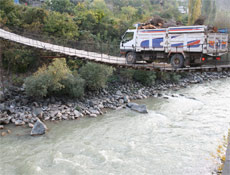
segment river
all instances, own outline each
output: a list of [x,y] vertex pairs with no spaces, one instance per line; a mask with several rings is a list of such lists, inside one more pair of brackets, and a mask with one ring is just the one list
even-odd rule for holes
[[16,128],[13,126],[8,126],[12,133],[4,137],[0,137],[0,175],[111,175],[115,174],[130,175],[207,175],[211,174],[215,167],[214,160],[211,155],[216,153],[217,146],[222,143],[223,136],[226,134],[230,125],[230,94],[229,89],[230,83],[230,79],[223,79],[199,85],[194,85],[188,88],[175,92],[168,92],[179,95],[176,97],[170,97],[169,99],[159,98],[151,98],[137,102],[146,104],[149,110],[149,114],[141,114],[125,109],[117,111],[111,111],[104,115],[97,118],[85,118],[75,121],[68,121],[56,123],[46,123],[50,131],[46,135],[39,137],[33,137],[29,136],[30,128]]

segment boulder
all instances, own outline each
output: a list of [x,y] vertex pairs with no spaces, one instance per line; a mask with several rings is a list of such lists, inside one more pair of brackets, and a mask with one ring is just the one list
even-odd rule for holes
[[77,118],[81,117],[81,113],[79,111],[75,110],[74,109],[74,114],[75,118]]
[[0,125],[0,129],[4,129],[4,126],[2,125]]
[[119,89],[116,93],[116,95],[121,96],[122,96],[122,93]]
[[29,128],[33,128],[35,126],[31,123],[28,124]]
[[96,118],[98,116],[95,114],[90,114],[90,117]]
[[7,135],[7,133],[6,132],[2,132],[1,135],[2,137],[3,135],[3,137]]
[[56,114],[56,118],[61,119],[62,118],[62,114],[63,113],[59,112]]
[[123,98],[122,100],[121,98],[119,101],[120,104],[123,104],[124,102]]
[[21,120],[16,120],[15,123],[16,126],[20,126],[25,125],[25,122]]
[[5,105],[4,104],[0,104],[0,111],[4,111],[5,109]]
[[129,103],[130,101],[129,96],[125,95],[127,96],[124,96],[124,101],[125,103]]
[[90,101],[89,99],[88,104],[90,107],[94,107],[94,103],[91,99]]
[[45,124],[44,123],[39,120],[41,119],[37,119],[37,120],[33,127],[31,132],[31,136],[33,136],[42,135],[46,133],[47,128]]
[[143,104],[141,105],[134,103],[128,103],[127,105],[130,109],[140,113],[148,113],[146,105]]
[[27,105],[29,101],[28,99],[24,98],[20,101],[22,101],[23,105]]
[[89,111],[92,115],[93,114],[100,115],[100,112],[98,110],[90,108]]
[[43,116],[43,110],[40,108],[37,108],[33,109],[32,115],[33,113],[34,117],[42,118]]

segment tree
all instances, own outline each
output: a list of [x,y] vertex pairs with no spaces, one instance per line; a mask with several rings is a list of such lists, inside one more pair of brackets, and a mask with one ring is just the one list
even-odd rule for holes
[[67,39],[77,39],[79,35],[78,28],[78,27],[71,17],[67,14],[63,15],[57,12],[50,12],[49,16],[46,18],[45,23],[43,29],[43,31],[47,33],[57,37],[61,37]]
[[203,0],[202,7],[202,15],[206,17],[206,23],[209,24],[213,23],[215,21],[216,13],[216,0]]
[[51,1],[47,0],[46,3],[46,7],[51,9],[51,10],[60,12],[61,13],[68,12],[66,13],[71,13],[74,5],[72,5],[74,4],[69,1],[71,0],[55,0]]
[[195,20],[197,20],[201,15],[202,0],[189,0],[189,13],[188,24],[190,25],[194,24]]

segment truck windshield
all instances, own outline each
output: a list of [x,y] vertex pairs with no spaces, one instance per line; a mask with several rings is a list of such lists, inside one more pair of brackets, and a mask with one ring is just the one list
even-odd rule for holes
[[127,32],[124,36],[122,41],[125,42],[131,41],[133,39],[134,33],[135,32]]

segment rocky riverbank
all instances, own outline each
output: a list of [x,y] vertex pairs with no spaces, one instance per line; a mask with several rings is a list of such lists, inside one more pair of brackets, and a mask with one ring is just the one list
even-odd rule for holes
[[[38,99],[27,97],[23,87],[20,88],[12,86],[7,89],[4,94],[0,91],[0,129],[3,129],[5,125],[12,123],[18,126],[27,125],[32,128],[38,119],[38,118],[44,121],[67,120],[74,120],[85,116],[96,117],[103,114],[106,109],[112,109],[114,110],[126,107],[129,102],[133,100],[144,99],[150,97],[168,98],[167,90],[177,90],[181,88],[186,88],[188,85],[202,83],[205,81],[211,81],[217,79],[230,77],[230,72],[206,72],[204,73],[189,73],[177,83],[158,81],[153,87],[145,87],[138,83],[124,84],[116,83],[98,92],[89,92],[83,100],[57,97],[53,97],[42,99]],[[175,96],[172,93],[171,96]]]

